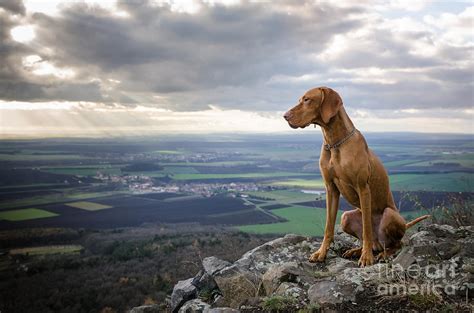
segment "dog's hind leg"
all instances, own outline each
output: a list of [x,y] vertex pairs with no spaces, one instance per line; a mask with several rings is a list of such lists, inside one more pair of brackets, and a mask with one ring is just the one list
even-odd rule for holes
[[359,208],[352,210],[344,212],[341,217],[341,226],[342,230],[348,234],[357,238],[360,240],[362,239],[362,214]]
[[361,256],[362,252],[362,248],[360,247],[356,248],[353,248],[348,250],[343,253],[342,257],[345,258],[349,259],[352,258],[359,258]]
[[378,240],[381,246],[382,250],[377,256],[377,259],[385,259],[394,254],[401,248],[401,241],[405,233],[406,229],[406,223],[404,219],[397,210],[387,207],[383,212],[382,217],[378,226],[377,233]]
[[[341,217],[341,226],[342,230],[348,234],[357,238],[360,240],[362,239],[362,215],[360,209],[355,209],[353,210],[344,212]],[[343,253],[343,257],[345,258],[360,257],[362,252],[362,247],[350,249]]]
[[[341,217],[341,226],[343,231],[352,236],[357,238],[361,243],[363,238],[362,234],[363,230],[362,225],[362,214],[359,208],[353,210],[344,212]],[[373,231],[373,242],[372,249],[375,251],[381,251],[383,246],[378,239],[378,234],[376,230],[378,230],[378,226],[380,223],[381,217],[380,215],[376,215],[372,217]],[[358,247],[345,251],[342,256],[346,258],[360,257],[362,252],[362,248]]]

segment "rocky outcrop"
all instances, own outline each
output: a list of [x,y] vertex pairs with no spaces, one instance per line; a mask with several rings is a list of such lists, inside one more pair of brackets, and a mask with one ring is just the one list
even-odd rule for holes
[[399,253],[391,259],[365,268],[358,268],[356,259],[348,260],[341,257],[343,252],[358,245],[357,241],[338,230],[325,262],[321,263],[309,263],[307,259],[311,252],[319,247],[321,240],[295,235],[287,235],[264,244],[244,254],[239,260],[231,263],[212,257],[203,260],[203,268],[195,277],[178,283],[175,287],[171,299],[173,312],[298,312],[311,312],[337,310],[355,311],[368,310],[424,310],[469,311],[473,309],[474,279],[474,226],[456,228],[445,225],[427,225],[412,233],[406,235],[405,244]]

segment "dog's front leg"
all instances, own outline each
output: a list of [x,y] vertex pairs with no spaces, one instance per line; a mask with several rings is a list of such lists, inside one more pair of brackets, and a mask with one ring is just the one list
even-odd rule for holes
[[358,262],[359,266],[363,267],[371,265],[374,263],[374,258],[372,250],[373,240],[372,226],[371,195],[370,187],[366,183],[359,188],[359,194],[362,216],[362,225],[363,229],[362,234],[362,253]]
[[309,259],[310,262],[321,262],[325,260],[327,252],[332,241],[334,237],[334,231],[337,213],[339,205],[340,192],[334,184],[327,184],[326,187],[326,208],[327,208],[325,229],[323,241],[319,249],[310,256]]

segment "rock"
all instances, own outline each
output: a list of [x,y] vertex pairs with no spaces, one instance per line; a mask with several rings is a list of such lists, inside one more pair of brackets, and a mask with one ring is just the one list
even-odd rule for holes
[[303,288],[299,287],[297,283],[286,282],[282,282],[277,289],[274,294],[280,296],[293,298],[301,302],[303,302],[306,300],[307,296],[306,292]]
[[472,264],[464,264],[462,267],[462,268],[464,271],[469,273],[474,274],[474,265]]
[[407,268],[412,264],[416,262],[416,258],[414,257],[412,247],[403,247],[401,251],[398,254],[393,260],[393,264],[397,264],[403,268]]
[[229,262],[225,261],[213,256],[209,257],[206,257],[202,262],[203,267],[206,272],[210,275],[212,275],[221,270],[231,265]]
[[427,231],[421,231],[414,234],[410,237],[409,242],[412,245],[418,245],[429,244],[433,244],[437,241],[435,241],[435,237],[431,235],[431,233]]
[[311,286],[308,291],[308,297],[311,304],[317,304],[323,307],[328,305],[332,305],[342,303],[343,299],[340,294],[338,290],[338,284],[334,281],[319,281]]
[[441,259],[446,260],[450,259],[461,251],[461,246],[455,241],[443,241],[445,242],[438,243],[434,245],[434,249],[436,250],[437,254]]
[[339,273],[343,271],[347,268],[354,268],[358,267],[356,261],[340,258],[335,258],[333,259],[328,261],[328,263],[327,267],[330,273]]
[[[267,271],[270,266],[287,262],[297,261],[298,262],[306,262],[311,251],[316,250],[320,243],[315,241],[308,241],[306,237],[292,234],[289,234],[284,237],[273,240],[250,251],[245,254],[238,260],[234,264],[234,266],[263,274]],[[292,247],[292,252],[287,248],[290,246]]]
[[347,233],[343,232],[340,226],[338,226],[335,232],[333,243],[331,244],[330,251],[334,251],[337,256],[342,256],[343,253],[348,250],[354,248],[358,246],[358,239],[347,234]]
[[[446,225],[430,225],[421,227],[421,231],[407,235],[404,241],[405,246],[400,250],[394,259],[363,268],[357,267],[357,260],[348,260],[341,257],[342,253],[358,244],[354,238],[339,232],[335,236],[335,242],[331,247],[324,262],[308,263],[308,256],[320,246],[320,240],[294,235],[290,235],[270,241],[245,253],[242,257],[232,264],[212,257],[203,261],[203,269],[191,280],[181,281],[176,285],[171,299],[173,312],[177,312],[180,306],[186,303],[182,310],[196,310],[191,312],[246,312],[265,311],[280,300],[291,304],[291,310],[320,308],[324,311],[392,311],[401,304],[400,299],[404,299],[402,304],[411,310],[434,310],[444,303],[464,303],[468,312],[471,304],[474,284],[474,227],[462,227],[457,229]],[[436,285],[438,292],[435,297],[426,297],[422,294],[401,294],[385,293],[394,285],[396,293],[400,284],[404,287],[414,286],[420,288]],[[200,296],[203,291],[208,292],[200,300],[188,301]],[[212,303],[210,309],[204,301]]]
[[221,307],[217,308],[213,308],[209,309],[204,313],[240,313],[241,311],[236,309],[225,307]]
[[444,225],[430,224],[431,225],[424,226],[422,229],[434,234],[435,237],[442,238],[456,238],[456,232],[454,227],[448,225]]
[[336,280],[341,284],[345,286],[351,286],[353,295],[365,291],[369,286],[378,284],[386,282],[387,273],[389,265],[385,263],[378,263],[369,267],[359,268],[348,268],[343,271],[341,275],[336,275]]
[[210,309],[210,305],[206,303],[199,299],[196,299],[188,301],[179,309],[178,313],[202,313],[206,312]]
[[416,258],[417,263],[423,266],[427,265],[429,263],[428,260],[439,260],[439,257],[437,252],[433,245],[418,245],[412,247],[413,256]]
[[474,226],[462,226],[457,229],[455,229],[455,232],[458,237],[463,238],[471,238],[471,240],[474,233]]
[[174,286],[173,291],[171,297],[171,308],[172,312],[177,312],[182,305],[187,301],[193,299],[197,296],[197,288],[192,284],[194,277],[189,279],[180,281]]
[[233,308],[237,308],[248,298],[256,297],[263,292],[263,288],[261,284],[260,274],[242,270],[234,266],[222,270],[215,275],[214,278],[223,297],[222,299],[219,299],[219,305],[224,305]]
[[218,287],[213,277],[207,272],[203,270],[201,270],[193,279],[191,284],[197,288],[199,292],[202,291],[208,291],[210,292]]
[[161,313],[163,310],[162,306],[158,305],[145,305],[137,307],[136,307],[130,310],[129,313]]
[[279,286],[283,282],[295,282],[299,272],[297,269],[298,265],[296,262],[289,262],[279,265],[274,265],[269,268],[262,278],[262,283],[267,295],[271,295]]
[[[307,259],[312,251],[319,247],[320,241],[309,240],[305,237],[291,234],[281,238],[276,239],[258,247],[246,253],[238,260],[231,265],[217,272],[213,275],[218,287],[222,294],[224,299],[219,300],[220,305],[225,305],[236,309],[246,298],[262,296],[266,293],[263,284],[263,276],[273,265],[292,264],[301,270],[306,267],[302,263],[308,264]],[[303,283],[305,281],[309,288],[309,276],[301,271],[297,273],[292,273]],[[279,287],[276,281],[274,286],[270,287],[270,282],[267,286],[274,290]],[[266,281],[271,281],[268,273]]]

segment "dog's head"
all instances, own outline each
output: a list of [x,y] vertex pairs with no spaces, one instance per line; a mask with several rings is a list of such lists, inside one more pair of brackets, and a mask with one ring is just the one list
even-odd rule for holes
[[299,99],[299,103],[284,114],[284,118],[292,128],[304,128],[311,124],[325,125],[328,124],[332,117],[334,117],[342,106],[342,100],[338,93],[327,87],[317,87],[319,88],[314,88],[308,91]]

